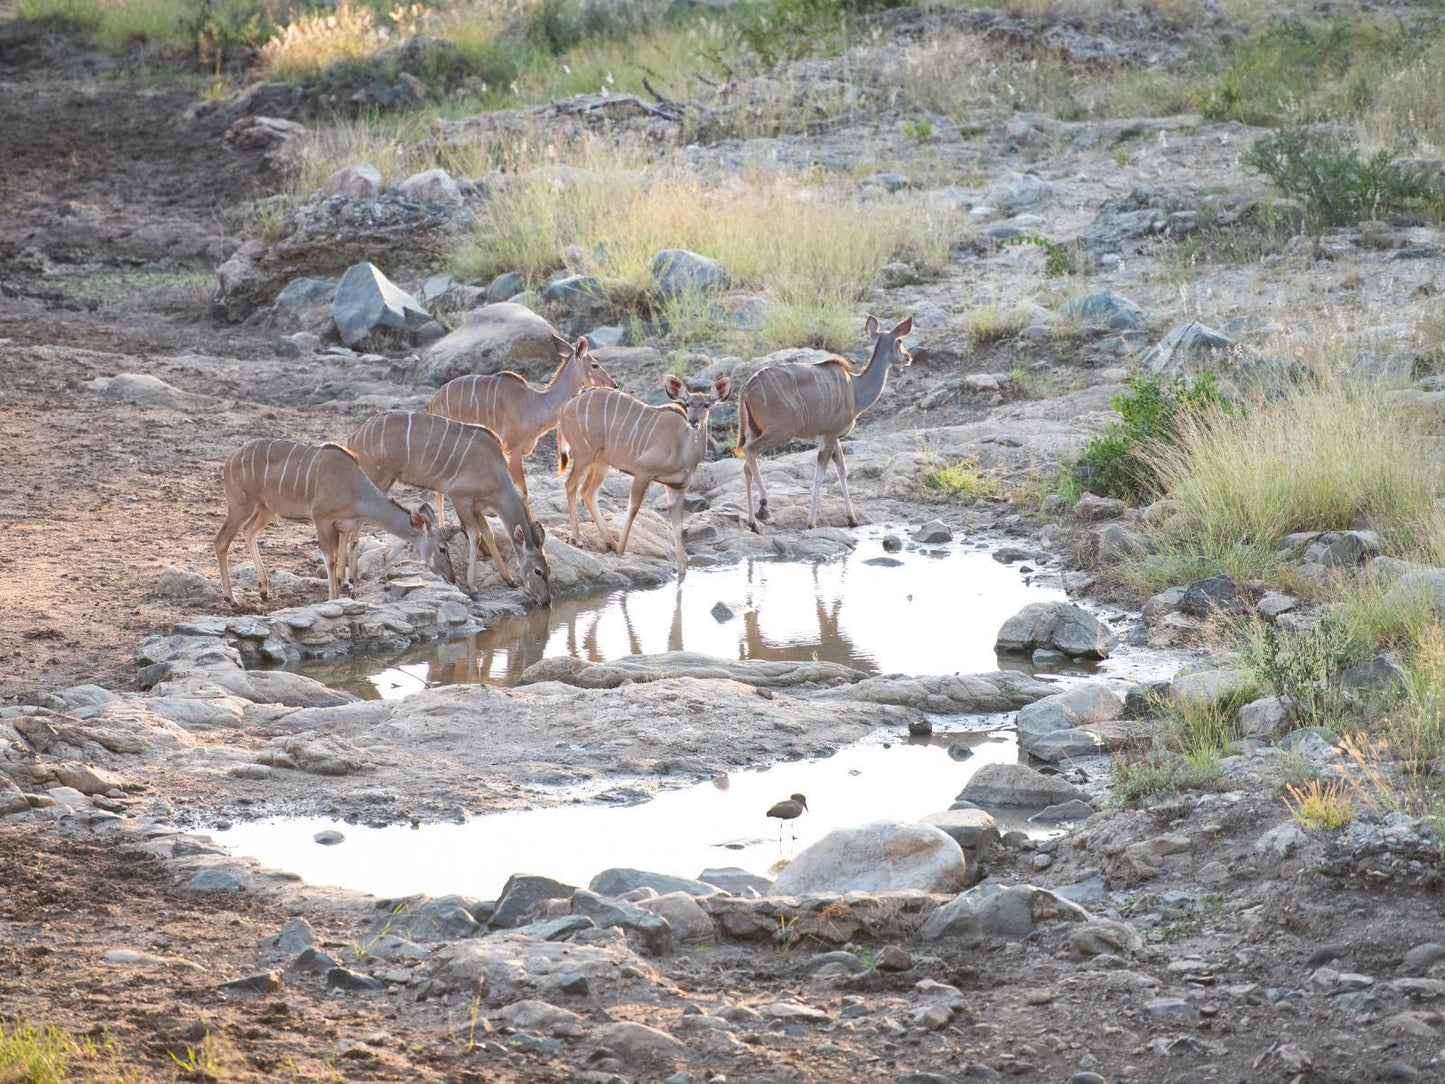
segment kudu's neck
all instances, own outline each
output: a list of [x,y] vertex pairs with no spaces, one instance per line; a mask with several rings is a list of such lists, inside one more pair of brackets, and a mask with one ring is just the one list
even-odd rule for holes
[[420,540],[422,533],[412,522],[411,513],[381,492],[378,488],[367,481],[358,496],[355,506],[355,514],[408,543],[416,544]]
[[878,337],[868,362],[863,371],[854,377],[854,406],[856,414],[861,414],[875,403],[883,393],[889,373],[893,340],[886,335]]
[[576,395],[585,382],[585,369],[582,359],[574,354],[562,360],[554,375],[538,398],[544,414],[548,417],[555,417],[567,401]]

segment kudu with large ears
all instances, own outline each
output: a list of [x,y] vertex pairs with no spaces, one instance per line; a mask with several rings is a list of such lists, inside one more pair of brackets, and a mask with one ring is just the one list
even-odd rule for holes
[[[471,375],[454,378],[438,390],[429,404],[428,411],[456,421],[486,426],[499,437],[507,458],[513,482],[525,500],[529,496],[523,462],[542,436],[556,427],[562,407],[584,387],[617,388],[616,383],[591,353],[587,339],[581,336],[574,345],[555,333],[552,337],[561,361],[550,382],[541,391],[533,387],[519,373],[508,371],[487,375]],[[439,510],[443,509],[443,496],[437,496]]]
[[329,599],[339,598],[345,567],[344,538],[369,523],[413,545],[431,570],[451,581],[452,564],[429,506],[412,513],[382,493],[363,471],[351,452],[337,444],[307,446],[284,440],[251,439],[223,463],[222,476],[228,514],[214,541],[225,598],[234,605],[229,566],[229,547],[239,530],[255,564],[262,601],[269,597],[268,580],[256,540],[262,528],[277,519],[312,520],[328,575]]
[[[900,341],[913,330],[910,316],[888,331],[882,330],[876,317],[868,315],[864,327],[873,342],[869,361],[862,371],[855,373],[843,357],[770,366],[755,373],[744,385],[739,398],[738,454],[743,456],[749,527],[757,531],[757,520],[767,517],[767,494],[759,467],[762,454],[797,438],[818,437],[820,441],[807,526],[816,528],[820,492],[829,461],[836,464],[848,525],[858,525],[849,494],[841,439],[854,429],[860,415],[880,398],[892,366],[907,367],[913,359]],[[755,515],[753,503],[754,483],[762,496]]]
[[702,392],[690,393],[681,379],[669,374],[662,386],[674,405],[650,406],[617,390],[596,390],[583,393],[564,406],[558,428],[559,469],[569,471],[566,483],[569,523],[574,544],[581,539],[575,502],[579,489],[598,529],[603,548],[611,548],[611,535],[597,507],[596,496],[610,466],[633,476],[628,515],[616,550],[624,555],[630,531],[649,485],[655,481],[668,488],[669,518],[673,529],[679,579],[686,575],[686,558],[681,535],[685,490],[705,454],[708,440],[707,418],[713,405],[730,397],[732,383],[726,378],[719,379]]
[[[479,546],[484,545],[504,582],[516,584],[500,554],[485,512],[492,509],[503,523],[517,554],[522,587],[540,604],[550,602],[550,569],[544,552],[544,529],[532,519],[526,504],[513,483],[499,438],[485,427],[452,421],[433,414],[394,411],[380,414],[361,426],[347,442],[368,477],[385,493],[397,482],[435,490],[450,497],[469,540],[467,587],[475,588]],[[354,579],[356,554],[352,548],[352,574]]]

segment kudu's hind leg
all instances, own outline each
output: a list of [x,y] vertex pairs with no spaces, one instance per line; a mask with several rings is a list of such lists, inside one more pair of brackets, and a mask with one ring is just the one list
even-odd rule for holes
[[244,508],[236,505],[228,506],[227,515],[215,538],[214,544],[224,596],[228,603],[235,605],[229,565],[229,549],[237,533],[249,517]]
[[342,568],[346,559],[341,547],[345,537],[343,532],[339,532],[333,520],[314,520],[319,545],[327,572],[328,582],[328,599],[334,600],[340,597],[340,583]]
[[832,439],[825,437],[819,445],[809,512],[807,522],[808,529],[813,529],[817,527],[818,509],[821,491],[826,472],[826,468],[832,457]]
[[848,524],[851,528],[858,526],[858,519],[855,513],[849,494],[844,453],[840,440],[834,439],[833,444],[833,461],[837,469],[842,497]]
[[269,582],[259,549],[258,540],[259,533],[273,519],[265,508],[257,508],[247,519],[241,528],[243,541],[251,556],[257,576],[259,595],[262,601],[269,599]]
[[609,469],[607,463],[595,462],[589,467],[582,485],[583,498],[598,529],[601,551],[605,552],[614,546],[610,532],[597,504],[597,495]]

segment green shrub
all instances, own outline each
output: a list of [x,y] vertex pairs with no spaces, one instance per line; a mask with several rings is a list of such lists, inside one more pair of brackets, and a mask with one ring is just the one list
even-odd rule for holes
[[1244,654],[1246,667],[1256,681],[1274,695],[1288,697],[1293,704],[1299,724],[1306,726],[1322,726],[1338,730],[1349,708],[1340,680],[1342,673],[1361,659],[1367,650],[1354,629],[1336,613],[1326,612],[1310,633],[1292,634],[1274,625],[1256,625],[1247,639]]
[[1088,442],[1073,471],[1074,480],[1083,488],[1104,495],[1133,500],[1153,499],[1163,489],[1153,453],[1161,446],[1173,445],[1178,442],[1181,421],[1212,409],[1228,412],[1230,407],[1221,394],[1214,374],[1202,374],[1189,381],[1180,378],[1168,383],[1149,373],[1130,378],[1130,393],[1115,396],[1110,403],[1121,418]]
[[769,68],[784,60],[826,53],[835,49],[845,33],[859,16],[887,9],[906,6],[909,0],[747,0],[737,12],[739,35],[748,48]]
[[1317,227],[1347,226],[1397,211],[1438,211],[1445,207],[1445,191],[1426,167],[1410,167],[1394,162],[1391,151],[1382,149],[1364,159],[1356,148],[1345,148],[1329,140],[1313,141],[1303,129],[1283,129],[1258,141],[1241,156],[1242,165],[1262,175],[1284,195],[1301,200],[1312,223]]
[[1067,248],[1038,233],[1027,233],[1004,238],[998,241],[1000,246],[1027,245],[1038,247],[1045,251],[1045,274],[1052,276],[1075,273],[1075,266]]

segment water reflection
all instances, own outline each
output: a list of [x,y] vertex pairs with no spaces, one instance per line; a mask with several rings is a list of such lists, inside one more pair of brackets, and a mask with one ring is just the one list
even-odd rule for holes
[[877,536],[864,537],[856,551],[839,560],[814,564],[754,559],[736,565],[694,569],[685,582],[644,589],[592,591],[554,598],[551,607],[494,620],[483,632],[418,645],[393,655],[355,657],[302,664],[301,671],[364,697],[394,697],[436,684],[467,683],[513,685],[528,667],[544,658],[563,654],[596,662],[632,655],[684,650],[732,659],[830,661],[871,673],[927,674],[988,671],[1000,666],[992,645],[1000,624],[1027,603],[1064,597],[1056,586],[1029,582],[1015,569],[998,564],[986,551],[955,546],[893,553],[898,564],[867,564],[882,552]]

